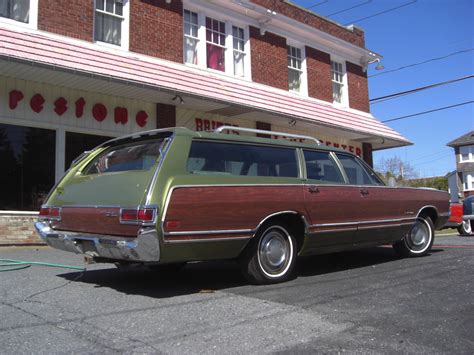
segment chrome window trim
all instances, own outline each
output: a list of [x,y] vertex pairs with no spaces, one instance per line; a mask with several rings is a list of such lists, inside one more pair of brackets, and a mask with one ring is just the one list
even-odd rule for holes
[[151,202],[153,192],[157,182],[159,172],[160,172],[162,166],[166,155],[170,148],[171,144],[175,137],[175,133],[173,131],[173,134],[169,137],[164,138],[163,142],[160,147],[159,150],[160,154],[159,161],[149,185],[147,188],[148,189],[146,198],[145,203],[145,205],[149,205]]

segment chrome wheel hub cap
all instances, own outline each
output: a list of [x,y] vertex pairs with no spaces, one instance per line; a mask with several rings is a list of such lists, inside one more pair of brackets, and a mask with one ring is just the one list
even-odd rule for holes
[[408,246],[412,251],[417,252],[421,252],[430,244],[432,235],[431,234],[431,230],[426,221],[419,219],[415,224],[409,232],[405,239]]
[[285,273],[288,266],[291,261],[292,246],[290,243],[289,238],[282,230],[276,229],[271,229],[264,234],[259,244],[258,253],[259,261],[264,273],[271,277],[275,277]]

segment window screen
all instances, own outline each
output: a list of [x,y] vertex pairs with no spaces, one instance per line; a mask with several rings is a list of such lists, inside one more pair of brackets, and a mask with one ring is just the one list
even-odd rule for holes
[[237,144],[197,141],[193,141],[187,164],[187,171],[196,174],[217,174],[249,176],[298,177],[296,150],[294,149]]
[[340,183],[344,183],[344,180],[338,168],[335,163],[330,157],[329,152],[306,151],[305,149],[304,153],[307,175],[307,179],[318,180],[324,182]]

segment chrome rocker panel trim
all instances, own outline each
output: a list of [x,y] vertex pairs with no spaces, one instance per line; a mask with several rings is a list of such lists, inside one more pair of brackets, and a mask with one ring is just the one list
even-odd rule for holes
[[62,231],[56,231],[50,228],[47,222],[40,221],[35,223],[35,228],[42,239],[50,246],[54,248],[79,254],[83,254],[88,256],[130,261],[147,262],[155,262],[160,260],[160,249],[156,230],[151,229],[147,230],[140,230],[137,238],[132,238],[116,236],[100,235]]

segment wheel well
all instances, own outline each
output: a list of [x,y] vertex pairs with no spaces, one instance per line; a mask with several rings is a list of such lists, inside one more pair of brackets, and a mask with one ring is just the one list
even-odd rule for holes
[[282,224],[287,227],[294,237],[296,241],[297,247],[297,251],[298,253],[303,245],[305,230],[305,224],[303,220],[302,216],[294,213],[285,213],[272,217],[265,221],[264,225],[266,226],[270,224]]
[[421,217],[430,217],[431,221],[432,219],[433,224],[436,224],[436,219],[437,221],[438,215],[436,209],[433,207],[425,207],[419,212],[418,216]]

